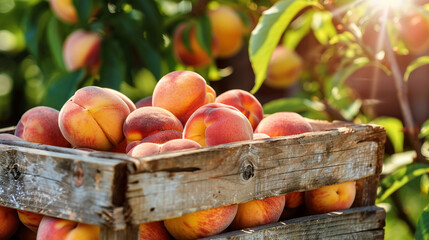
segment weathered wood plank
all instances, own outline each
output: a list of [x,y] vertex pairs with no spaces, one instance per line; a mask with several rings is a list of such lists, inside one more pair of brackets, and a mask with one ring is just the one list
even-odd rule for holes
[[139,228],[138,224],[133,226],[129,226],[125,229],[117,231],[107,227],[102,227],[100,230],[100,240],[138,240],[140,235],[139,234]]
[[125,219],[117,216],[117,208],[122,209],[125,200],[124,189],[126,185],[126,177],[128,169],[128,161],[91,157],[89,153],[81,151],[41,145],[31,143],[0,140],[0,205],[66,219],[93,224],[111,227],[117,229],[126,228]]
[[132,209],[131,217],[134,224],[160,220],[180,216],[187,213],[224,205],[239,203],[295,191],[303,191],[317,188],[327,185],[370,177],[377,174],[379,161],[379,149],[384,147],[378,139],[384,139],[385,135],[384,130],[380,127],[369,125],[355,125],[350,127],[280,138],[224,145],[216,147],[185,151],[141,158],[141,164],[137,168],[139,172],[130,175],[128,179],[127,201]]
[[373,206],[367,207],[356,208],[327,214],[315,215],[288,220],[253,228],[230,232],[203,239],[235,240],[270,239],[361,239],[383,239],[384,235],[385,217],[385,213],[384,209]]

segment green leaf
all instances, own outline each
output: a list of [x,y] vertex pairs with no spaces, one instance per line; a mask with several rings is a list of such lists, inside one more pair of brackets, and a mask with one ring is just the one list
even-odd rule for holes
[[152,45],[157,46],[155,45],[163,42],[162,36],[164,23],[163,22],[163,17],[162,17],[157,4],[154,0],[129,0],[130,4],[134,7],[142,12],[144,16],[144,23],[146,28],[150,34],[147,35],[149,41]]
[[425,240],[429,239],[429,204],[428,204],[423,211],[417,223],[416,236],[415,234],[416,240]]
[[411,73],[418,68],[425,65],[429,64],[429,56],[422,56],[424,57],[420,57],[415,60],[408,65],[404,75],[404,80],[406,83],[409,79]]
[[47,29],[48,40],[50,49],[53,55],[58,67],[59,67],[64,70],[65,68],[62,52],[62,42],[58,27],[58,21],[55,16],[52,15],[51,19],[49,21]]
[[250,58],[255,75],[255,85],[251,91],[254,95],[261,86],[266,76],[267,68],[273,52],[285,30],[298,13],[307,7],[314,6],[321,8],[323,7],[316,1],[304,0],[292,0],[288,1],[280,1],[264,12],[256,28],[252,31],[249,48]]
[[332,18],[332,13],[328,11],[325,11],[321,12],[315,12],[311,26],[313,30],[313,32],[316,38],[320,43],[324,45],[328,44],[329,40],[333,37],[337,35],[337,32],[335,26],[333,25]]
[[421,151],[422,155],[428,159],[429,159],[429,140],[427,141],[425,141],[422,146],[421,149]]
[[141,43],[138,48],[139,50],[139,54],[142,59],[144,64],[152,73],[156,79],[160,79],[161,77],[161,57],[159,53],[147,42],[143,40],[142,39]]
[[415,151],[405,151],[407,152],[402,152],[393,154],[385,159],[383,163],[383,169],[382,173],[383,175],[387,175],[391,174],[398,169],[407,165],[413,163],[413,161],[416,157],[417,155]]
[[198,19],[196,28],[196,32],[197,40],[198,42],[209,56],[212,56],[212,32],[210,20],[207,15],[203,15]]
[[346,66],[339,68],[339,70],[334,74],[333,79],[332,81],[334,86],[337,86],[343,84],[345,80],[346,80],[354,73],[361,68],[366,66],[370,64],[370,60],[365,57],[361,57],[363,58],[358,58],[353,60],[353,62],[352,62]]
[[53,83],[48,86],[47,91],[45,97],[43,101],[43,105],[51,107],[59,110],[64,104],[74,93],[77,89],[79,84],[85,76],[85,70],[82,69],[66,73],[57,77],[53,82]]
[[73,0],[73,4],[75,7],[77,14],[79,22],[83,24],[87,24],[89,21],[91,17],[93,12],[94,12],[94,8],[95,4],[94,0]]
[[182,36],[182,41],[185,46],[186,50],[190,52],[191,53],[193,53],[193,50],[191,44],[191,30],[196,26],[191,22],[187,24],[184,29],[181,38]]
[[101,50],[102,61],[100,69],[100,81],[95,84],[102,87],[106,87],[118,90],[120,89],[120,84],[124,81],[126,76],[127,76],[126,71],[126,66],[125,61],[122,50],[120,46],[117,41],[113,40],[114,39],[105,38],[102,43]]
[[355,118],[359,112],[362,105],[362,101],[359,99],[357,99],[353,101],[352,104],[345,109],[343,109],[342,108],[341,113],[347,120],[351,120]]
[[380,190],[377,196],[377,203],[384,201],[388,197],[396,191],[414,179],[421,176],[429,171],[429,165],[417,163],[413,163],[402,168],[396,171],[392,174],[387,176],[381,181],[380,186]]
[[39,58],[39,45],[41,38],[43,34],[44,25],[44,21],[41,21],[43,15],[49,11],[50,9],[48,2],[42,1],[36,5],[31,7],[27,15],[26,16],[24,24],[25,24],[25,38],[27,47],[32,55],[37,59]]
[[426,121],[425,121],[421,128],[419,136],[421,138],[429,137],[429,120],[428,120]]
[[398,119],[390,117],[381,117],[383,118],[378,118],[371,121],[371,123],[383,126],[385,128],[386,132],[387,135],[392,143],[393,146],[396,153],[401,152],[403,151],[404,137],[403,127],[403,123]]
[[289,49],[294,50],[305,36],[309,33],[311,29],[311,25],[312,17],[315,11],[313,10],[309,10],[300,16],[295,20],[291,23],[290,27],[285,33],[283,40],[283,45],[284,45],[289,48]]

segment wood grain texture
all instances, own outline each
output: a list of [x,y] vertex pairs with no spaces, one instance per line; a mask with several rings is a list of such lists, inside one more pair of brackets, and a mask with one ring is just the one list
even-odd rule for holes
[[226,240],[239,240],[268,239],[272,240],[281,239],[371,239],[383,239],[384,235],[385,217],[385,213],[384,209],[373,206],[345,210],[326,214],[316,215],[298,218],[253,228],[230,232],[207,238],[205,240],[211,239]]
[[[176,217],[188,213],[224,205],[234,204],[276,195],[281,195],[289,192],[310,190],[333,184],[367,178],[378,174],[380,161],[379,149],[384,149],[385,132],[381,127],[373,125],[351,125],[353,126],[286,137],[281,137],[247,142],[235,143],[213,147],[171,153],[141,158],[140,165],[136,166],[137,172],[130,175],[128,179],[127,201],[131,210],[131,222],[135,224]],[[359,192],[359,196],[366,195]]]
[[61,148],[17,141],[0,140],[0,205],[66,219],[110,227],[114,229],[125,228],[126,224],[122,213],[124,197],[124,192],[128,162],[120,160],[108,159],[89,156],[92,154],[78,150]]

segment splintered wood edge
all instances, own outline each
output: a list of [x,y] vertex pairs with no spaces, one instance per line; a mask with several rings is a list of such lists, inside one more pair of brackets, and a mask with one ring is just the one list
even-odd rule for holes
[[[126,227],[124,212],[125,190],[127,182],[128,163],[121,160],[92,157],[90,153],[76,150],[41,145],[19,141],[9,141],[0,139],[0,154],[2,158],[0,165],[1,178],[3,186],[0,190],[0,205],[55,217],[104,226],[108,226],[114,229],[122,229]],[[102,193],[95,196],[96,192]],[[50,151],[53,149],[58,151]]]
[[383,239],[384,235],[385,218],[386,214],[384,209],[374,206],[364,207],[349,209],[341,211],[324,214],[307,216],[288,220],[262,226],[229,232],[206,238],[203,240],[214,239],[223,240],[232,239],[239,240],[262,239],[335,239]]

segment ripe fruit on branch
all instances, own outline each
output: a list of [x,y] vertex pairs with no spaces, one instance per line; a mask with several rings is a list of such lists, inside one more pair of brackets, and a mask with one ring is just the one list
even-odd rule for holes
[[64,44],[63,49],[63,56],[66,67],[69,71],[76,70],[82,68],[87,68],[92,71],[96,72],[101,62],[100,55],[101,42],[102,38],[98,33],[81,30],[76,30],[67,37]]
[[266,79],[264,82],[267,86],[278,89],[283,89],[288,87],[292,85],[298,81],[302,71],[303,63],[301,57],[293,51],[283,46],[279,46],[275,48],[268,66]]

